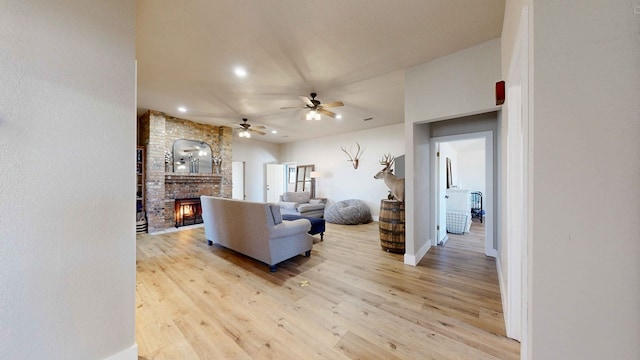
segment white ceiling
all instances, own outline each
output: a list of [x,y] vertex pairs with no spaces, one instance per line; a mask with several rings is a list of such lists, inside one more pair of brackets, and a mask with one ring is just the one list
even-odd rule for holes
[[[186,2],[171,0],[137,0],[138,112],[151,109],[202,123],[233,126],[246,116],[250,124],[267,126],[268,133],[259,140],[282,143],[404,122],[404,70],[408,68],[498,37],[502,27],[505,0],[193,0]],[[304,105],[297,96],[312,93],[318,93],[317,99],[324,103],[341,100],[346,106],[329,109],[344,116],[339,120],[324,116],[321,121],[305,121],[303,109],[280,110],[280,107]],[[239,79],[233,71],[237,65],[246,68],[248,75]],[[188,109],[186,113],[177,112],[180,105]]]

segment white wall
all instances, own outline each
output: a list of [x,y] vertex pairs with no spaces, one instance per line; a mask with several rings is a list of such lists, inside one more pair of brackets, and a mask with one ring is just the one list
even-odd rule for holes
[[[440,156],[451,161],[451,172],[452,176],[451,183],[452,186],[457,186],[459,183],[458,160],[458,154],[456,150],[448,143],[440,143],[439,152],[440,150]],[[446,164],[446,159],[444,163]]]
[[67,0],[63,1],[2,1],[0,19],[0,166],[0,296],[0,359],[100,359],[114,355],[121,359],[137,359],[134,326],[135,295],[135,164],[136,132],[135,94],[135,3],[124,0],[93,2]]
[[245,161],[245,181],[246,201],[262,202],[266,201],[266,193],[265,189],[266,179],[266,164],[271,163],[279,163],[279,156],[281,145],[259,141],[253,137],[248,139],[236,137],[233,138],[233,149],[232,153],[233,161]]
[[549,0],[535,0],[534,18],[534,79],[533,171],[530,177],[533,187],[533,220],[529,259],[531,267],[530,300],[531,311],[530,346],[533,359],[640,359],[640,239],[638,228],[640,216],[640,50],[640,16],[634,13],[635,1],[584,0],[578,3]]
[[[405,134],[406,150],[415,169],[406,173],[413,178],[407,180],[407,198],[416,199],[416,204],[407,204],[407,228],[406,243],[414,242],[415,253],[411,254],[416,259],[405,259],[406,263],[419,262],[424,253],[420,249],[429,249],[423,245],[434,231],[428,214],[429,198],[425,196],[415,197],[424,191],[428,192],[431,175],[428,166],[417,166],[429,163],[430,152],[418,149],[429,142],[428,137],[452,135],[445,130],[439,131],[418,124],[459,117],[466,115],[483,113],[498,109],[495,105],[495,83],[500,80],[500,39],[495,39],[461,51],[409,69],[405,73],[405,115],[406,129]],[[473,129],[473,125],[462,124],[467,129]]]
[[463,151],[457,152],[457,158],[458,162],[457,166],[458,178],[458,185],[461,185],[463,189],[468,189],[472,191],[479,191],[484,194],[486,193],[485,186],[485,152],[482,150],[473,150],[469,151]]
[[430,166],[435,159],[432,155],[431,148],[430,131],[431,126],[429,123],[417,124],[405,122],[406,158],[406,163],[410,165],[406,169],[405,220],[406,224],[405,239],[405,250],[404,263],[415,266],[426,253],[434,241],[429,237],[435,233],[435,223],[429,221],[432,215],[431,203],[432,195],[429,187],[432,182]]
[[[369,207],[375,219],[379,216],[380,200],[387,198],[388,189],[382,180],[377,180],[372,177],[383,168],[379,163],[383,155],[389,153],[394,156],[404,154],[403,124],[382,127],[321,138],[283,144],[281,162],[295,162],[299,164],[314,164],[316,171],[321,173],[322,177],[316,180],[316,197],[327,197],[329,204],[348,199],[359,199],[364,201]],[[341,150],[341,146],[346,148],[355,147],[355,142],[359,143],[363,150],[358,169],[354,169],[346,154]]]
[[501,79],[500,68],[500,39],[495,39],[458,52],[409,69],[405,72],[405,120],[413,123],[431,121],[498,109],[495,105],[495,83]]

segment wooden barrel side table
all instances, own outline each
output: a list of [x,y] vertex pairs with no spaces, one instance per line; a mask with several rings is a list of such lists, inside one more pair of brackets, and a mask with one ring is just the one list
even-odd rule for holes
[[381,245],[382,249],[390,252],[404,254],[405,252],[405,206],[404,202],[393,200],[382,199],[381,203],[379,219],[379,226]]

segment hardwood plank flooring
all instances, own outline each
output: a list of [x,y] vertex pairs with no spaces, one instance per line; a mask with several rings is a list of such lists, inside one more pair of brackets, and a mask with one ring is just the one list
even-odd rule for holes
[[163,359],[508,359],[519,359],[519,343],[505,337],[499,288],[494,260],[482,254],[447,246],[431,248],[417,267],[404,265],[402,255],[385,252],[380,247],[377,222],[354,226],[328,224],[322,243],[317,237],[310,257],[299,256],[281,263],[275,273],[270,273],[267,265],[219,246],[207,246],[202,227],[159,235],[138,234],[137,238],[136,335],[140,360]]
[[470,232],[462,235],[448,233],[448,241],[443,245],[447,248],[455,248],[455,249],[471,251],[484,254],[485,252],[485,223],[480,223],[478,219],[474,219],[470,228]]

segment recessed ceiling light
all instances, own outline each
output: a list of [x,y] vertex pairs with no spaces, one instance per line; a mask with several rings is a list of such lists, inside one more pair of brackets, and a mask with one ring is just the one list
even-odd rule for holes
[[271,132],[272,134],[276,134],[278,132],[276,130],[272,130]]
[[179,107],[178,110],[180,112],[185,112],[188,110],[184,107]]
[[245,77],[247,76],[247,72],[244,68],[240,67],[236,67],[234,70],[234,73],[239,77]]
[[342,117],[342,115],[338,114],[336,115],[336,119],[341,119]]

